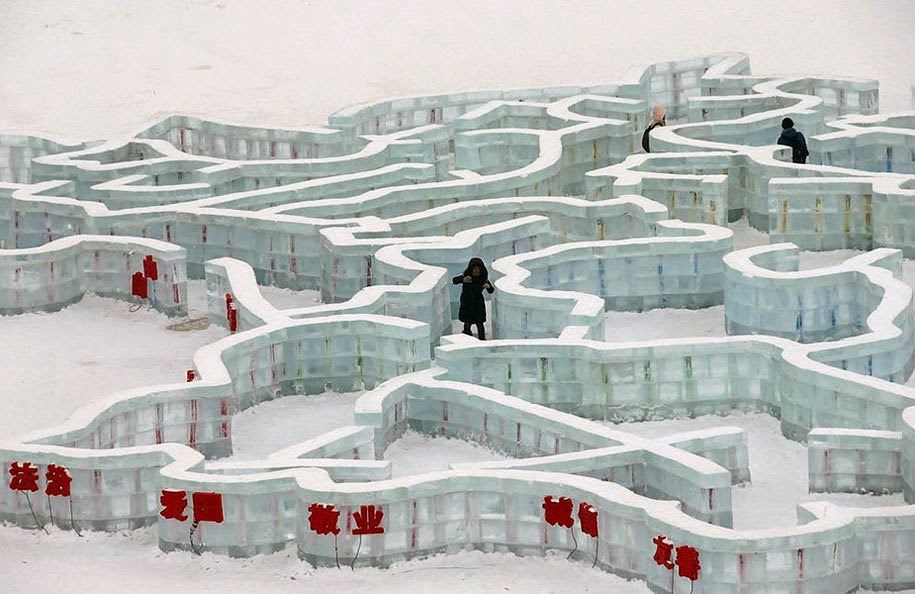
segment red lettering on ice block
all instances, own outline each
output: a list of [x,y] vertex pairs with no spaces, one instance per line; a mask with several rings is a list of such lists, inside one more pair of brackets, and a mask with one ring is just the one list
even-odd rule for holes
[[542,505],[544,512],[545,521],[551,525],[558,525],[568,528],[572,528],[574,524],[574,520],[572,516],[573,510],[573,504],[571,499],[566,497],[559,497],[558,501],[551,496],[545,496]]
[[142,299],[146,299],[148,295],[147,284],[147,279],[141,272],[137,272],[132,275],[132,295],[136,296]]
[[154,281],[158,279],[158,274],[157,263],[151,255],[147,255],[143,261],[143,273],[145,277],[149,279]]
[[184,512],[188,504],[185,490],[177,491],[162,489],[160,497],[160,503],[163,507],[159,514],[164,518],[182,521],[186,521],[188,517]]
[[226,313],[228,325],[231,332],[235,332],[237,329],[237,310],[234,303],[234,299],[231,293],[226,293],[225,297],[226,303]]
[[233,308],[228,311],[227,319],[230,331],[234,333],[237,329],[238,325],[238,314],[237,310]]
[[69,497],[71,493],[70,485],[72,480],[65,467],[49,464],[45,475],[47,483],[45,493],[49,496],[60,496]]
[[699,560],[699,552],[691,546],[681,546],[676,548],[676,564],[678,567],[678,573],[680,577],[685,577],[693,581],[698,580],[699,574],[701,567]]
[[673,551],[673,544],[665,541],[666,536],[660,534],[658,537],[654,538],[652,542],[656,545],[656,550],[653,558],[656,563],[663,566],[668,569],[673,569],[674,565],[672,562],[671,558]]
[[192,494],[194,522],[207,522],[222,523],[224,519],[223,515],[222,498],[221,493],[209,492],[196,492]]
[[579,505],[578,516],[580,523],[580,527],[582,532],[594,538],[598,538],[598,525],[597,521],[598,517],[598,512],[589,504],[582,501]]
[[196,372],[193,370],[187,370],[187,375],[186,373],[187,381],[188,382],[193,382],[196,378]]
[[324,535],[331,534],[338,535],[340,530],[337,524],[341,512],[332,505],[324,505],[313,503],[308,507],[309,515],[308,519],[310,530],[320,535]]
[[359,511],[352,514],[357,526],[351,533],[355,535],[378,534],[384,533],[384,528],[380,525],[384,515],[383,511],[376,509],[374,505],[361,505]]
[[12,478],[10,485],[11,490],[36,492],[39,490],[38,483],[38,468],[33,466],[30,462],[26,462],[20,465],[19,462],[13,462],[9,471]]

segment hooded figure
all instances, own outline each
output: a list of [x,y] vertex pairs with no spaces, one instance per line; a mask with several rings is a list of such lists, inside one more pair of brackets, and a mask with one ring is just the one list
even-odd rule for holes
[[793,163],[804,164],[809,153],[803,134],[797,131],[793,128],[794,124],[791,118],[784,118],[782,122],[782,132],[777,142],[780,145],[790,146],[792,149],[792,159]]
[[463,274],[453,277],[453,285],[462,284],[459,313],[459,320],[464,323],[463,334],[471,335],[471,326],[476,324],[480,341],[485,339],[485,332],[483,324],[486,320],[486,313],[483,293],[484,289],[491,294],[495,291],[488,279],[488,272],[481,258],[471,258]]
[[666,126],[666,108],[659,106],[655,106],[652,111],[652,124],[647,128],[643,134],[641,143],[643,148],[646,153],[650,152],[649,144],[650,138],[650,132],[657,126]]

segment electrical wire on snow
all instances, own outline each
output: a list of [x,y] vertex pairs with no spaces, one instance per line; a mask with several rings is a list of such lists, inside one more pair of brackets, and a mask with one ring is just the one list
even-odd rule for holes
[[359,541],[356,553],[350,565],[352,571],[353,569],[354,571],[354,566],[360,552],[362,543],[363,536],[360,533],[359,537]]
[[337,569],[340,569],[339,557],[338,552],[338,538],[337,534],[334,534],[334,545],[335,561]]
[[30,499],[29,493],[26,490],[25,494],[30,511],[33,518],[37,526],[44,530],[47,535],[51,534],[44,525],[40,523],[34,511],[34,509]]
[[194,542],[193,537],[199,526],[199,522],[194,521],[189,530],[189,540],[191,548],[194,553],[199,556],[202,554],[202,541],[201,544],[201,548],[197,547]]
[[82,538],[83,536],[76,527],[74,520],[73,509],[72,498],[69,498],[69,503],[70,519],[71,527],[78,537]]
[[570,528],[570,532],[573,540],[574,546],[573,550],[571,551],[567,557],[567,560],[570,559],[577,550],[578,549],[578,545],[577,540],[574,533],[574,528]]

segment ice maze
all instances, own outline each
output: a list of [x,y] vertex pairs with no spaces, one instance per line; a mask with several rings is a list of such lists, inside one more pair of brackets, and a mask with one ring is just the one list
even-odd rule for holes
[[[745,54],[725,54],[653,65],[614,84],[411,97],[349,107],[330,116],[327,128],[261,129],[176,115],[153,123],[130,137],[89,142],[0,134],[0,315],[60,310],[91,292],[186,317],[189,279],[206,279],[209,322],[229,327],[231,335],[199,350],[173,382],[101,397],[61,424],[0,446],[0,520],[27,528],[49,523],[72,529],[67,513],[47,514],[52,495],[69,498],[75,528],[111,531],[157,525],[159,547],[244,557],[296,546],[300,558],[317,565],[387,566],[404,559],[471,549],[540,556],[557,551],[665,593],[800,592],[811,594],[915,588],[915,390],[905,385],[915,365],[912,288],[901,279],[905,259],[915,257],[915,112],[879,114],[877,81],[834,77],[753,76]],[[796,526],[753,530],[733,529],[732,487],[752,480],[746,434],[738,428],[703,429],[648,439],[613,427],[618,422],[729,413],[735,410],[764,412],[778,420],[784,437],[807,444],[810,492],[901,493],[907,505],[859,508],[821,502],[798,505]],[[253,461],[232,461],[232,416],[277,397],[365,390],[355,403],[352,423]],[[728,336],[606,342],[605,313],[723,306]],[[395,478],[384,452],[408,431],[474,441],[509,457],[504,461],[453,464],[450,470]],[[459,294],[450,281],[476,255],[491,263],[490,341],[454,333]],[[280,310],[263,297],[259,284],[320,291],[322,303]],[[785,116],[808,138],[809,162],[792,164],[790,148],[775,145]],[[798,264],[800,251],[868,250],[834,265],[807,270]],[[769,242],[737,250],[731,225],[743,218]],[[639,144],[654,104],[668,107],[668,125],[654,129],[648,155]]]

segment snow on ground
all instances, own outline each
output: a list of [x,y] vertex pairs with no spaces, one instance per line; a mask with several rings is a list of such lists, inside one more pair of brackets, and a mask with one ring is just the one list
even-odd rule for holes
[[279,309],[288,309],[309,307],[321,304],[320,291],[314,290],[308,290],[300,291],[270,286],[260,286],[261,293],[273,306]]
[[644,582],[628,581],[593,568],[587,562],[567,562],[564,554],[544,558],[520,558],[513,555],[466,552],[398,564],[388,569],[315,568],[297,559],[294,545],[276,554],[237,559],[206,553],[198,557],[189,552],[162,553],[158,550],[156,527],[124,533],[84,532],[85,539],[52,527],[51,534],[4,526],[0,540],[0,568],[3,572],[3,592],[15,593],[91,592],[95,594],[152,594],[192,592],[230,594],[250,594],[256,592],[275,594],[324,594],[330,592],[371,592],[375,594],[435,593],[448,594],[493,594],[528,593],[580,594],[585,593],[650,594]]
[[187,332],[168,330],[168,326],[179,320],[144,308],[131,314],[130,303],[86,295],[81,301],[53,314],[38,313],[0,318],[0,344],[5,345],[0,355],[0,369],[4,377],[0,385],[0,439],[15,438],[27,432],[50,427],[64,421],[73,411],[86,403],[126,389],[150,385],[184,382],[186,370],[192,367],[192,355],[198,348],[228,335],[228,330],[214,326]]
[[733,249],[737,250],[769,244],[769,239],[767,234],[750,227],[747,217],[743,217],[737,221],[728,225],[734,234],[733,239]]
[[875,8],[872,3],[852,0],[770,0],[762,11],[754,1],[700,0],[673,3],[666,0],[572,3],[549,0],[470,0],[459,3],[400,0],[396,3],[341,0],[271,3],[268,10],[258,0],[59,1],[4,0],[0,10],[0,130],[35,130],[81,138],[101,138],[135,131],[154,114],[181,112],[246,123],[291,126],[323,124],[330,113],[350,104],[413,94],[615,81],[631,70],[656,62],[730,50],[749,52],[754,74],[789,73],[856,76],[879,79],[881,107],[891,111],[910,108],[910,83],[915,81],[915,57],[910,40],[915,4],[908,0],[890,0]]
[[726,337],[724,321],[724,305],[695,310],[681,309],[655,309],[640,313],[608,311],[604,314],[605,334],[605,342],[621,342],[652,340],[664,338],[699,337]]
[[732,501],[735,530],[796,526],[796,504],[811,501],[827,501],[852,507],[871,507],[905,505],[902,495],[808,494],[807,447],[783,437],[777,420],[764,413],[723,415],[694,418],[613,425],[617,429],[645,437],[658,437],[676,433],[725,426],[735,426],[746,430],[752,484],[732,488]]
[[[312,290],[299,291],[271,286],[258,286],[259,290],[263,296],[270,304],[279,309],[288,309],[314,306],[321,303],[320,291]],[[206,280],[199,279],[197,280],[188,280],[187,285],[189,308],[189,319],[196,319],[208,316]]]
[[[616,80],[631,68],[659,61],[734,49],[749,52],[755,73],[795,72],[880,78],[883,111],[909,109],[909,83],[915,80],[915,53],[906,51],[915,4],[900,0],[874,8],[866,2],[776,0],[761,12],[748,3],[719,0],[672,4],[661,0],[589,6],[526,0],[453,4],[403,0],[395,4],[336,0],[275,4],[239,0],[34,2],[9,0],[0,5],[0,131],[37,131],[85,139],[133,132],[153,117],[178,112],[255,125],[299,126],[324,123],[328,114],[350,104],[399,95]],[[560,558],[541,559],[464,553],[403,564],[388,570],[316,570],[296,559],[293,550],[244,560],[157,551],[155,528],[115,534],[90,533],[83,539],[52,529],[51,535],[4,526],[0,535],[0,568],[5,592],[93,591],[99,594],[218,590],[222,593],[348,591],[401,592],[584,592],[645,593],[647,588]],[[181,381],[195,349],[227,334],[218,327],[180,333],[165,329],[172,321],[155,312],[128,313],[126,304],[90,296],[57,314],[34,314],[0,319],[0,342],[8,346],[0,356],[0,437],[5,438],[60,422],[78,405],[115,391],[151,383]],[[736,490],[734,501],[776,493],[779,507],[765,520],[755,511],[736,521],[772,525],[794,519],[793,501],[802,499],[806,464],[801,445],[779,439],[775,420],[747,415],[628,426],[633,431],[696,429],[707,423],[748,424],[754,487]],[[319,415],[292,415],[280,435],[295,438],[334,424],[352,411],[342,404],[355,395],[322,395],[309,401],[324,406]],[[236,420],[238,456],[258,456],[278,445],[271,434],[253,435],[267,405]],[[425,467],[397,454],[432,450],[457,454],[464,445],[409,434],[392,448],[397,473]],[[304,306],[313,296],[268,289],[264,295],[278,307]],[[613,321],[638,337],[659,325],[660,312],[643,314],[644,329],[622,315]],[[191,319],[206,316],[203,284],[191,282]],[[722,323],[712,308],[665,321],[672,328],[690,316],[711,316],[703,330]],[[749,231],[735,239],[735,248],[768,243],[765,234]],[[794,456],[791,465],[764,449],[774,443]],[[905,281],[915,283],[915,266],[906,263]],[[296,401],[273,403],[280,412]],[[472,449],[460,456],[493,455]],[[866,34],[868,44],[847,43]],[[802,33],[785,23],[804,23]],[[714,35],[695,34],[713,27]]]
[[[282,449],[319,436],[328,431],[353,423],[353,406],[361,393],[338,394],[326,393],[318,396],[287,396],[256,406],[235,416],[232,423],[233,455],[228,460],[256,460]],[[457,439],[429,436],[410,431],[388,447],[384,454],[384,459],[393,461],[393,473],[396,477],[448,469],[451,463],[502,460],[506,457],[477,444]]]
[[285,396],[248,409],[234,416],[232,422],[233,456],[228,460],[259,460],[279,450],[319,436],[331,430],[353,423],[353,406],[361,393],[328,393],[317,395],[303,395]]
[[392,460],[393,476],[398,477],[427,472],[432,472],[449,469],[450,463],[460,463],[481,462],[507,459],[508,457],[477,444],[461,440],[442,437],[432,437],[411,431],[407,433],[388,447],[384,455],[384,460]]

